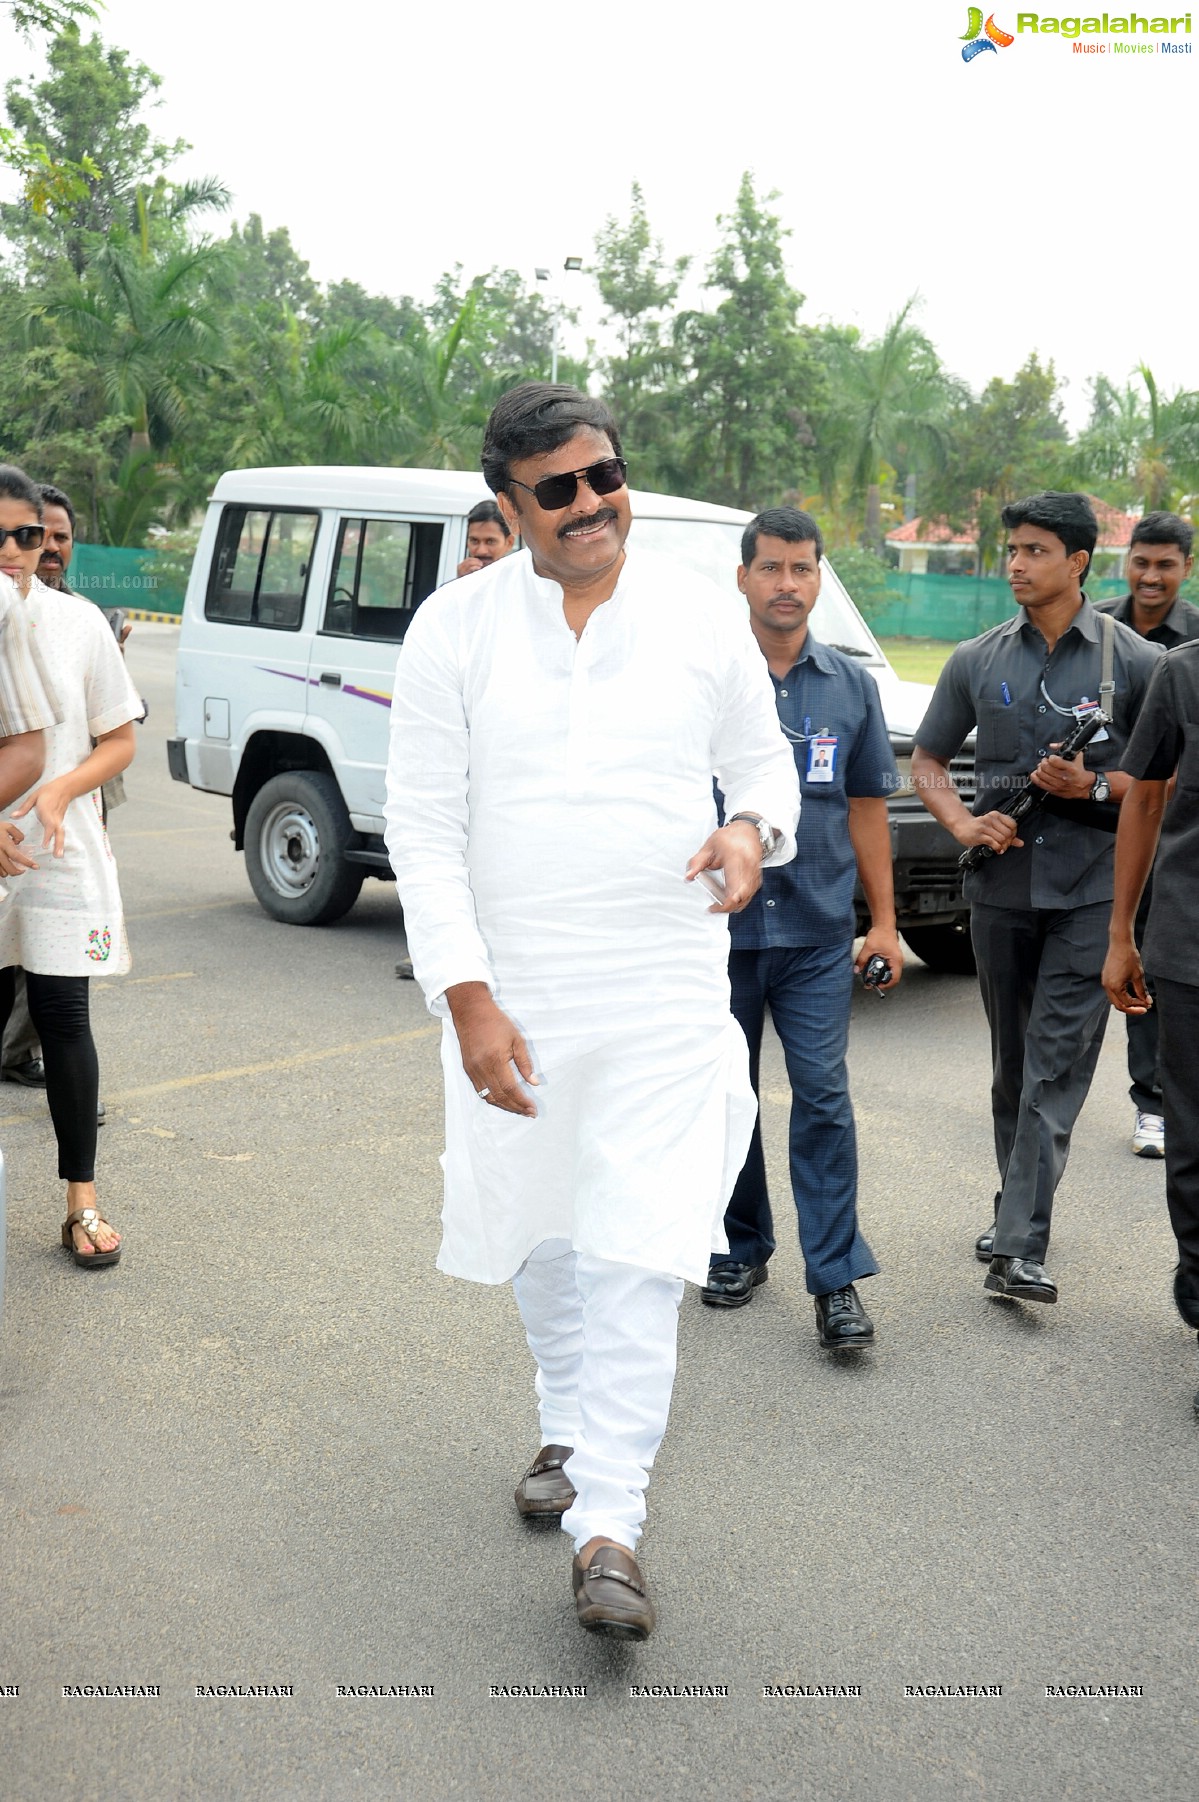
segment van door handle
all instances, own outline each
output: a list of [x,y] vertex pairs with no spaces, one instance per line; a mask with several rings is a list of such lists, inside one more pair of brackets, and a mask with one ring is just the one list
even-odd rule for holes
[[337,688],[342,687],[342,677],[339,672],[326,671],[321,673],[319,680],[321,685]]

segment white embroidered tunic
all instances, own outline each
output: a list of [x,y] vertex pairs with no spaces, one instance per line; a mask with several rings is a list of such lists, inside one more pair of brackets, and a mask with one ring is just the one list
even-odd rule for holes
[[[74,975],[121,974],[130,969],[130,959],[116,868],[101,814],[101,796],[98,788],[70,802],[65,819],[65,850],[61,859],[41,847],[45,830],[32,812],[20,822],[28,849],[40,867],[7,881],[8,903],[0,907],[0,968],[15,965],[40,974]],[[46,762],[37,787],[77,767],[91,752],[95,738],[142,716],[142,708],[109,625],[94,603],[49,588],[34,578],[25,606],[39,656],[49,675],[62,712],[62,722],[46,733]]]
[[[683,878],[684,866],[716,826],[712,776],[718,770],[729,813],[755,811],[785,834],[770,862],[792,858],[800,796],[793,757],[779,727],[770,678],[739,600],[665,559],[628,554],[613,596],[593,612],[577,642],[566,622],[560,585],[536,575],[525,551],[439,590],[421,606],[400,653],[392,706],[386,830],[416,976],[443,1028],[447,1147],[440,1269],[486,1282],[506,1281],[541,1240],[566,1237],[581,1251],[705,1281],[710,1250],[724,1248],[722,1213],[747,1148],[755,1112],[744,1039],[729,1012],[727,919],[706,912],[712,897]],[[539,1080],[536,1120],[526,1120],[480,1102],[464,1073],[443,992],[463,981],[483,981],[526,1036]]]

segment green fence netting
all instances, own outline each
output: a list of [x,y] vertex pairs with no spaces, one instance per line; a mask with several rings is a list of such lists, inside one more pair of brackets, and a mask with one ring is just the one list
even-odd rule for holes
[[142,610],[177,615],[182,612],[191,557],[175,552],[76,543],[67,577],[68,585],[77,593],[108,609]]
[[[876,636],[926,638],[957,642],[969,638],[1011,617],[1015,609],[1007,582],[999,577],[977,578],[935,574],[922,575],[892,571],[888,577],[888,587],[897,597],[883,609],[871,613],[870,624]],[[1122,579],[1093,581],[1087,588],[1089,599],[1098,600],[1126,594],[1128,586]],[[835,568],[836,552],[831,553]]]

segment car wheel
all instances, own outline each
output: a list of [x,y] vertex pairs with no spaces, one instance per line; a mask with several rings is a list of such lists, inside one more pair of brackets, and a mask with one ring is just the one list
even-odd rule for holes
[[932,970],[938,973],[968,975],[976,973],[976,964],[969,928],[964,924],[945,924],[932,926],[903,928],[903,936],[912,951]]
[[298,925],[324,925],[344,916],[356,901],[366,873],[362,867],[346,862],[344,854],[354,832],[335,778],[324,772],[286,772],[271,779],[256,793],[248,812],[245,831],[246,869],[255,894],[265,911],[278,921]]

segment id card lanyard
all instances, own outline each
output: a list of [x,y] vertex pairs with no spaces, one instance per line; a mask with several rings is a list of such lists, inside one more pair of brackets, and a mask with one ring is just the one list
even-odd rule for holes
[[833,783],[835,776],[839,744],[839,736],[831,733],[827,728],[813,732],[810,716],[805,716],[802,732],[796,732],[780,719],[780,725],[786,738],[793,744],[806,745],[808,749],[806,780],[810,783]]
[[[1098,615],[1102,642],[1101,675],[1098,700],[1092,701],[1084,694],[1077,706],[1065,707],[1058,704],[1049,693],[1043,677],[1040,684],[1041,695],[1054,712],[1063,717],[1071,717],[1079,723],[1101,707],[1109,719],[1113,717],[1114,675],[1114,625],[1109,615]],[[1091,742],[1098,743],[1109,739],[1105,726],[1095,734]]]

